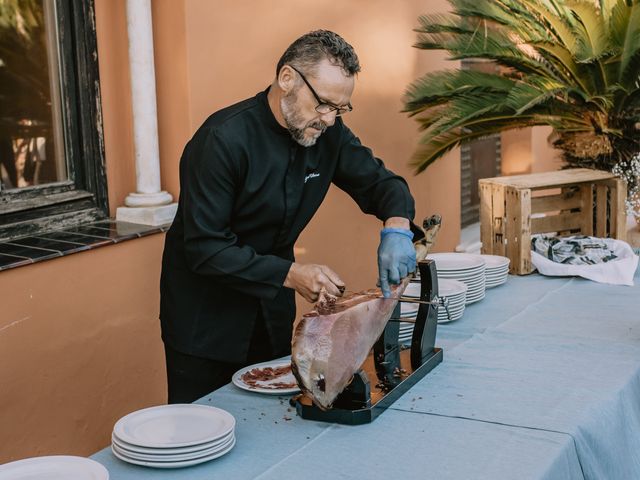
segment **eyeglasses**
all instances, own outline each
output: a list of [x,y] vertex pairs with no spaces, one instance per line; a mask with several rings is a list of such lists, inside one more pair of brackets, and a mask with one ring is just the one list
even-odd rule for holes
[[329,102],[322,100],[316,92],[302,73],[293,66],[289,65],[292,69],[298,73],[313,95],[318,104],[315,108],[316,111],[321,114],[326,114],[336,111],[336,116],[340,116],[346,113],[351,112],[353,109],[352,105],[349,103],[345,106],[338,106]]

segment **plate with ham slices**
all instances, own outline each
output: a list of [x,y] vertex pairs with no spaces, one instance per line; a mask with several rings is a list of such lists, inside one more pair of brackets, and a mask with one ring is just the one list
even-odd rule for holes
[[274,395],[286,395],[295,394],[300,392],[296,379],[292,373],[290,357],[286,357],[245,367],[235,372],[232,378],[232,383],[243,390],[265,394]]

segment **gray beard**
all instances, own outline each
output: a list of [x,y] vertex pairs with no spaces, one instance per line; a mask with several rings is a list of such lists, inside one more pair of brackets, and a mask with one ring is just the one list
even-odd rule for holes
[[319,137],[309,137],[305,136],[305,129],[309,127],[319,128],[324,133],[327,127],[323,122],[319,121],[304,124],[299,111],[295,105],[297,98],[297,94],[293,91],[282,98],[281,103],[281,109],[285,123],[290,134],[295,141],[302,146],[309,147],[314,145]]

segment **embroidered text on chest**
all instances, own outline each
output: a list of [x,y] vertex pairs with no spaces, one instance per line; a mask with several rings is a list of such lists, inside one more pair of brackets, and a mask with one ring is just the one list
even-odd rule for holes
[[321,176],[319,175],[321,174],[313,172],[305,176],[304,183],[306,184],[308,180]]

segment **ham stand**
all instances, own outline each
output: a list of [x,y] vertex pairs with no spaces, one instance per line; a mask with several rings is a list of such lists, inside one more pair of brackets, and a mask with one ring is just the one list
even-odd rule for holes
[[368,357],[349,385],[335,400],[331,409],[324,411],[314,405],[310,399],[303,395],[294,398],[290,401],[295,407],[299,416],[306,419],[352,425],[370,423],[443,360],[443,350],[435,346],[438,312],[436,302],[438,291],[437,275],[435,261],[425,260],[418,263],[421,287],[420,300],[433,303],[419,305],[411,342],[410,350],[399,343],[400,301],[397,305],[383,333],[374,346]]

